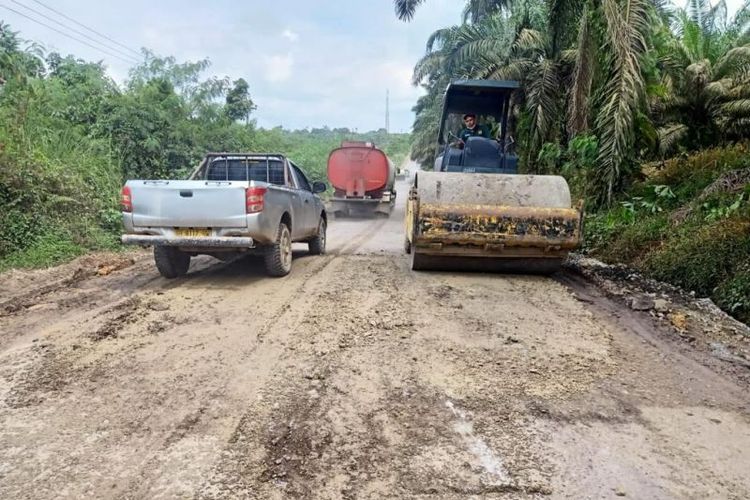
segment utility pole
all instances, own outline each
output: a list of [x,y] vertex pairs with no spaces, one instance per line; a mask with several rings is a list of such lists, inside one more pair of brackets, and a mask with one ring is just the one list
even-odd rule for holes
[[385,126],[386,134],[390,133],[389,132],[389,89],[387,89],[386,92],[386,97],[385,118]]

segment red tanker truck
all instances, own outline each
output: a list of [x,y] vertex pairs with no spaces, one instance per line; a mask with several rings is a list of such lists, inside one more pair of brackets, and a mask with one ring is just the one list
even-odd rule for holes
[[343,141],[341,146],[330,153],[327,166],[328,178],[335,191],[330,203],[329,212],[339,215],[362,215],[380,214],[389,215],[395,203],[396,193],[394,189],[395,169],[392,163],[383,151],[377,148],[371,142]]

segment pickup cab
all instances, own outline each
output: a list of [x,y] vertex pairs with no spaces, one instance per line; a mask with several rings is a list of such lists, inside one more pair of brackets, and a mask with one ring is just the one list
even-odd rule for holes
[[319,255],[325,253],[327,218],[323,203],[317,194],[328,189],[323,182],[310,183],[300,168],[283,155],[246,153],[209,153],[187,180],[128,180],[122,190],[121,207],[124,226],[123,244],[153,246],[156,267],[165,278],[175,278],[186,274],[193,255],[206,254],[226,261],[244,253],[256,253],[263,256],[267,273],[272,276],[286,276],[292,269],[292,242],[307,242],[311,254]]

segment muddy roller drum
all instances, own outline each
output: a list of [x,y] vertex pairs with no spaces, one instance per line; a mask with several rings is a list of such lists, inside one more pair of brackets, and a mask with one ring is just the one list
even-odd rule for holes
[[411,254],[412,268],[416,270],[456,270],[548,274],[558,270],[568,253],[579,245],[581,237],[582,213],[580,207],[572,207],[567,181],[560,176],[491,174],[438,172],[419,172],[411,189],[407,209],[407,249]]

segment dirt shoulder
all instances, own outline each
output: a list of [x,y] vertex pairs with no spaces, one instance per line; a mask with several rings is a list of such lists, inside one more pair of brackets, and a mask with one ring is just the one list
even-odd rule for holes
[[574,289],[582,290],[584,295],[594,287],[613,302],[604,309],[618,310],[624,313],[629,310],[631,315],[648,325],[647,329],[659,335],[663,340],[672,342],[672,346],[715,370],[750,385],[750,326],[736,320],[716,306],[709,298],[702,298],[674,286],[645,277],[633,269],[623,265],[607,265],[597,260],[575,255],[570,261],[563,281]]

